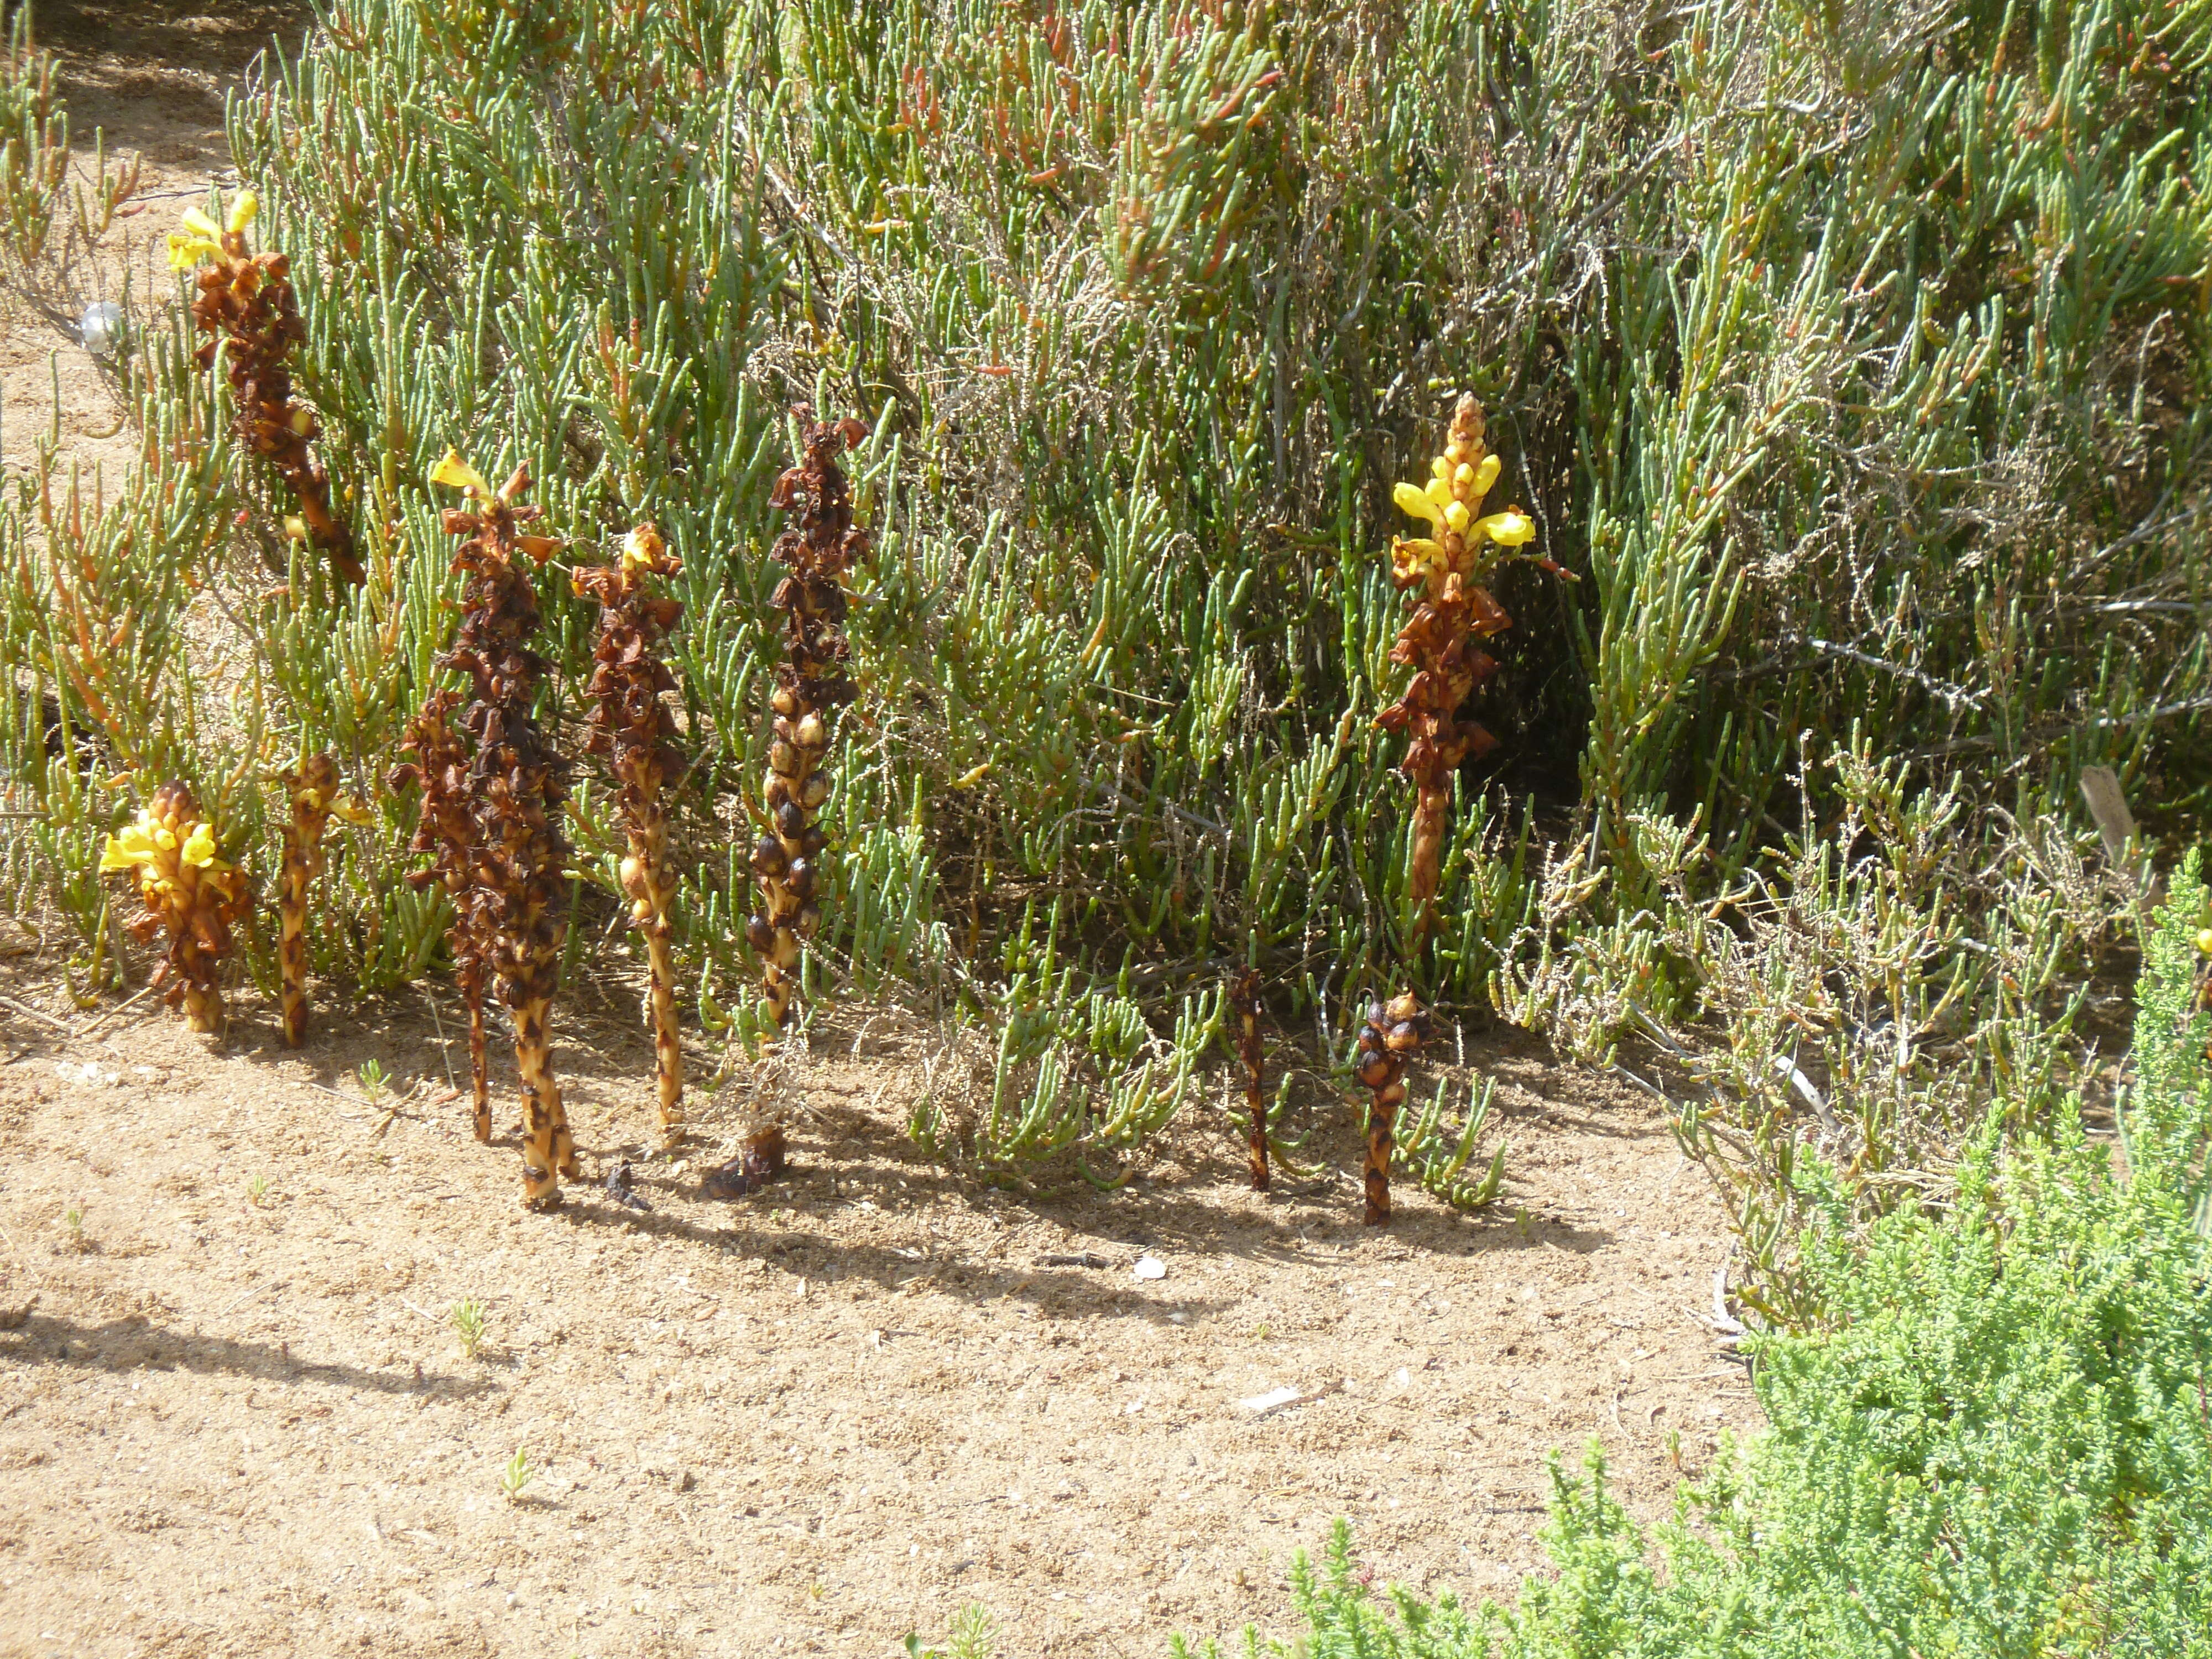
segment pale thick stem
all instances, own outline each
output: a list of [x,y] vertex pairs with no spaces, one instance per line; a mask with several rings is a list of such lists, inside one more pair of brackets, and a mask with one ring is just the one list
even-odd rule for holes
[[175,968],[185,977],[182,1006],[190,1030],[217,1037],[224,1034],[228,1017],[220,989],[212,981],[213,977],[199,949],[187,942],[178,951]]

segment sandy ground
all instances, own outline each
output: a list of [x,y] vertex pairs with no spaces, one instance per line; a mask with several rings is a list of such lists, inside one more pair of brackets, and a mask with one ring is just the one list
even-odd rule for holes
[[[1510,1041],[1469,1056],[1495,1075],[1513,1179],[1498,1213],[1467,1219],[1414,1193],[1387,1235],[1360,1228],[1351,1114],[1324,1119],[1336,1167],[1271,1197],[1239,1188],[1238,1149],[1208,1111],[1134,1190],[1024,1196],[956,1177],[918,1157],[900,1130],[920,1073],[896,1044],[821,1043],[777,1085],[801,1107],[791,1177],[737,1206],[700,1200],[696,1177],[727,1125],[709,1108],[691,1164],[648,1157],[650,1050],[602,1009],[561,1050],[588,1174],[631,1158],[647,1213],[583,1185],[550,1217],[520,1211],[514,1145],[476,1146],[421,999],[349,1011],[297,1056],[279,1048],[268,1012],[252,1006],[221,1051],[143,1004],[80,1037],[1,1008],[0,1654],[888,1654],[909,1630],[935,1638],[965,1601],[992,1607],[1010,1656],[1161,1653],[1169,1632],[1286,1628],[1286,1561],[1346,1514],[1379,1579],[1501,1589],[1537,1562],[1547,1450],[1602,1441],[1632,1510],[1655,1519],[1728,1428],[1754,1427],[1756,1406],[1700,1319],[1724,1238],[1712,1196],[1653,1114]],[[94,1023],[27,971],[8,994],[81,1031]],[[449,1311],[470,1297],[487,1310],[485,1351],[461,1357]],[[514,1503],[500,1475],[520,1446],[538,1474]],[[1260,1419],[1238,1403],[1282,1386],[1304,1401]],[[372,1100],[351,1073],[374,1060],[395,1091]]]
[[[1656,1519],[1728,1429],[1757,1425],[1749,1390],[1702,1322],[1725,1237],[1717,1206],[1647,1103],[1553,1066],[1533,1043],[1475,1044],[1512,1147],[1507,1202],[1483,1218],[1457,1218],[1415,1193],[1387,1236],[1360,1229],[1351,1110],[1322,1107],[1329,1169],[1265,1198],[1242,1188],[1240,1151],[1202,1110],[1139,1184],[1121,1193],[1006,1194],[921,1159],[901,1129],[920,1083],[921,1037],[849,1015],[775,1085],[799,1105],[792,1176],[738,1206],[696,1197],[727,1116],[702,1108],[702,1147],[681,1167],[646,1153],[652,1055],[617,1000],[567,1011],[559,1058],[592,1180],[627,1156],[650,1211],[626,1209],[588,1183],[555,1216],[520,1212],[515,1148],[474,1144],[424,995],[348,1007],[294,1055],[251,998],[227,1047],[212,1050],[149,1003],[107,1014],[75,1010],[38,956],[1,963],[0,1228],[0,1656],[890,1653],[910,1630],[937,1641],[963,1603],[987,1603],[1010,1656],[1158,1654],[1170,1632],[1285,1631],[1287,1559],[1347,1514],[1378,1579],[1504,1591],[1538,1560],[1546,1452],[1601,1440],[1632,1510]],[[60,51],[85,171],[94,125],[141,163],[140,195],[76,279],[82,297],[167,298],[158,238],[225,167],[220,94],[296,4],[45,1],[40,38]],[[134,445],[100,368],[46,317],[17,303],[0,310],[0,460],[20,468],[59,398],[64,452],[118,473]],[[485,1347],[464,1358],[450,1310],[471,1297],[486,1310]],[[1257,1418],[1238,1402],[1286,1386],[1301,1402]],[[520,1447],[536,1473],[514,1502],[500,1479]],[[372,1060],[392,1076],[389,1095],[365,1091],[354,1073]]]

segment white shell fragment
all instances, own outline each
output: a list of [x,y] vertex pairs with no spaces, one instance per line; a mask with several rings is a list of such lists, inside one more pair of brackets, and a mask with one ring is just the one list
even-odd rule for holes
[[1157,1280],[1164,1279],[1167,1273],[1166,1265],[1156,1257],[1148,1255],[1139,1258],[1134,1265],[1133,1273],[1136,1278],[1142,1280]]
[[1263,1416],[1302,1401],[1303,1397],[1298,1389],[1285,1386],[1254,1396],[1241,1399],[1238,1403],[1244,1409],[1257,1416]]
[[126,319],[121,307],[113,301],[97,301],[88,306],[78,322],[79,340],[87,350],[95,356],[104,357],[112,355],[122,343]]

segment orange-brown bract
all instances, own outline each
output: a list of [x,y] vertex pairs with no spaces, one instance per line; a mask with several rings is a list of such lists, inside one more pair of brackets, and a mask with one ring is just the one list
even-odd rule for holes
[[1237,1017],[1237,1049],[1246,1074],[1246,1091],[1249,1118],[1248,1157],[1251,1187],[1254,1191],[1267,1191],[1270,1187],[1266,1095],[1264,1090],[1264,1056],[1259,1029],[1260,1003],[1260,975],[1248,966],[1231,975],[1227,989],[1230,1001]]
[[794,411],[805,428],[802,462],[779,476],[769,505],[793,514],[794,524],[774,544],[773,556],[790,568],[771,601],[784,613],[786,660],[777,667],[769,769],[763,783],[763,803],[771,830],[756,846],[752,860],[763,904],[748,924],[748,939],[764,961],[764,994],[771,1022],[781,1028],[788,1018],[802,944],[819,927],[820,859],[826,842],[812,819],[829,795],[830,783],[821,769],[836,711],[855,695],[844,667],[850,651],[840,627],[848,609],[842,576],[869,551],[867,535],[854,526],[850,489],[836,458],[867,435],[867,427],[855,420],[815,423],[811,409]]
[[650,592],[647,577],[674,577],[682,568],[648,523],[629,532],[617,565],[580,570],[571,578],[574,592],[598,601],[601,613],[594,641],[587,752],[606,757],[618,786],[617,801],[625,825],[629,852],[620,868],[632,921],[647,943],[650,975],[649,1007],[655,1046],[659,1120],[665,1145],[674,1146],[684,1129],[682,1058],[678,1038],[668,903],[670,890],[664,793],[685,770],[673,720],[660,697],[676,685],[656,647],[683,614],[680,602]]
[[100,870],[131,872],[145,909],[128,929],[143,944],[166,929],[170,939],[168,952],[153,982],[167,985],[166,1001],[173,1007],[182,1004],[191,1030],[220,1036],[227,1021],[220,986],[222,961],[232,950],[232,928],[249,913],[250,895],[245,872],[220,857],[213,831],[188,785],[172,781],[161,786],[135,822],[106,839]]
[[358,585],[365,579],[349,532],[333,514],[327,475],[311,446],[320,428],[313,410],[294,397],[286,358],[293,343],[306,337],[285,253],[275,252],[251,254],[243,226],[220,234],[221,257],[198,269],[191,313],[198,329],[215,337],[199,347],[196,359],[203,369],[211,367],[219,342],[234,398],[234,428],[240,443],[271,462],[296,496],[307,535],[344,580]]
[[447,937],[454,961],[456,984],[468,1016],[474,1133],[480,1143],[491,1139],[483,1000],[490,974],[491,940],[480,933],[481,912],[465,901],[472,868],[473,819],[471,809],[469,747],[452,726],[451,716],[462,700],[456,693],[434,691],[403,732],[399,750],[411,758],[389,773],[386,784],[396,793],[416,787],[422,791],[422,812],[409,851],[433,855],[429,868],[410,872],[406,879],[418,889],[435,884],[446,893],[456,913]]

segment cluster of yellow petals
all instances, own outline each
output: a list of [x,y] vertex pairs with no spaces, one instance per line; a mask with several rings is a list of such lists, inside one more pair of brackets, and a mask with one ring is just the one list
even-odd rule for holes
[[1485,556],[1484,549],[1511,550],[1527,544],[1534,536],[1534,522],[1516,507],[1485,516],[1480,510],[1500,471],[1499,457],[1485,452],[1480,440],[1455,437],[1432,464],[1432,477],[1425,486],[1404,482],[1394,486],[1393,501],[1407,514],[1427,520],[1434,533],[1429,538],[1393,538],[1393,567],[1401,585],[1410,586],[1419,581],[1433,590],[1440,588],[1444,575],[1455,571],[1465,580],[1476,580],[1496,556]]
[[214,219],[198,209],[187,210],[182,216],[183,230],[167,234],[167,258],[173,270],[187,270],[206,259],[225,258],[224,236],[241,234],[258,215],[258,196],[251,190],[243,190],[234,198],[224,223],[219,226]]
[[149,811],[143,811],[135,822],[106,839],[99,867],[101,872],[136,869],[143,898],[150,904],[158,904],[183,890],[185,872],[189,868],[219,874],[234,867],[220,858],[212,829],[204,820],[192,823],[180,839],[177,830]]
[[665,553],[665,544],[657,531],[648,524],[632,530],[625,535],[621,548],[621,569],[625,579],[635,580],[641,571],[649,572]]
[[428,475],[432,483],[461,489],[465,495],[487,505],[495,499],[495,493],[481,473],[465,462],[455,448],[450,447]]

